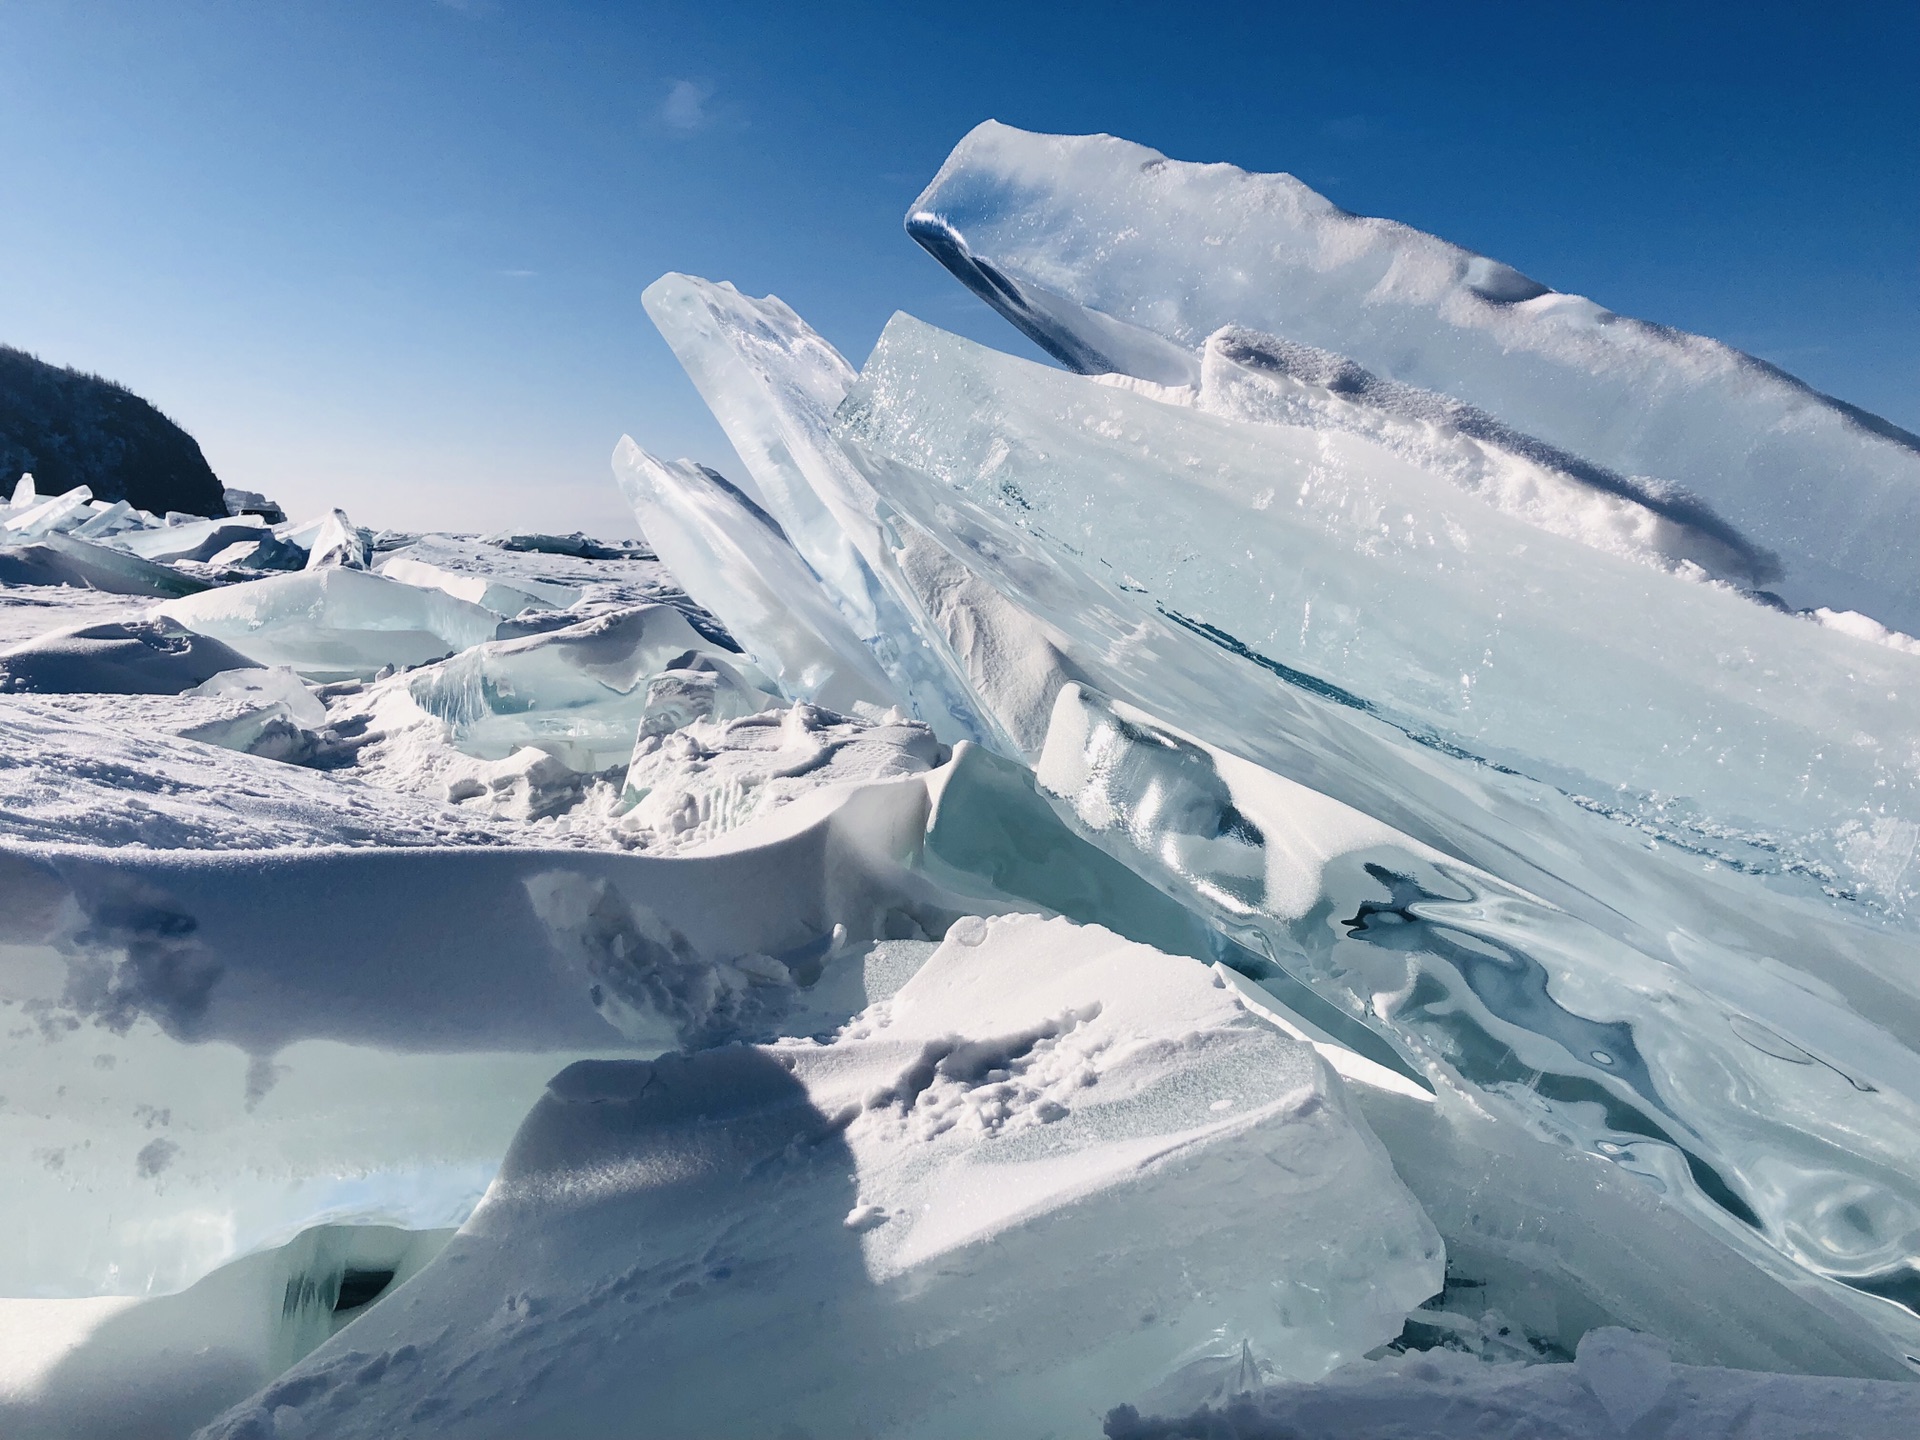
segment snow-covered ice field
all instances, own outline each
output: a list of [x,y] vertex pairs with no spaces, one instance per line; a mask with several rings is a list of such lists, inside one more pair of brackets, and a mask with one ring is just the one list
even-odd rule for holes
[[858,370],[779,299],[668,274],[644,301],[746,466],[732,478],[621,439],[611,471],[647,539],[367,532],[346,516],[198,519],[19,489],[0,515],[0,1434],[13,1437],[1373,1437],[1912,1437],[1920,1418],[1920,441],[1714,341],[1619,316],[1402,225],[1345,214],[1289,177],[1178,163],[1113,137],[1044,137],[989,123],[965,138],[906,219],[913,237],[1061,363],[1023,361],[899,315]]

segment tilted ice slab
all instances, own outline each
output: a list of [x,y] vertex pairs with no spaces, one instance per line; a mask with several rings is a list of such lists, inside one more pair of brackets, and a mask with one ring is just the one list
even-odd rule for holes
[[1913,717],[1920,659],[1537,530],[1356,433],[1232,422],[1016,359],[896,316],[836,420],[836,432],[867,454],[915,468],[1110,571],[1186,625],[1364,701],[1406,728],[1635,816],[1676,824],[1700,836],[1743,836],[1901,913],[1920,891],[1913,852],[1920,825],[1920,726]]
[[903,702],[946,741],[992,739],[970,701],[965,684],[929,626],[908,607],[914,590],[889,571],[895,563],[865,501],[871,491],[828,432],[831,417],[855,377],[851,365],[775,296],[755,300],[726,285],[670,272],[649,286],[642,297],[646,308],[743,460],[768,508],[805,561],[824,582],[848,625],[869,646]]
[[1356,434],[1423,469],[1442,475],[1496,508],[1551,532],[1617,554],[1750,587],[1777,579],[1779,564],[1698,503],[1663,488],[1612,473],[1523,434],[1454,399],[1373,376],[1343,357],[1240,327],[1225,327],[1206,338],[1197,386],[1169,387],[1113,373],[1095,378],[1231,419]]
[[1617,315],[1585,298],[1556,292],[1504,265],[1398,223],[1347,214],[1291,176],[1172,161],[1154,150],[1108,136],[1050,137],[987,121],[965,137],[908,215],[908,230],[969,286],[1065,363],[1086,373],[1116,370],[1165,384],[1193,383],[1201,343],[1220,326],[1242,325],[1345,355],[1386,378],[1453,396],[1555,446],[1627,476],[1644,475],[1685,487],[1784,566],[1777,588],[1791,605],[1861,611],[1896,629],[1920,634],[1920,440],[1719,342]]
[[429,1417],[438,1434],[592,1435],[643,1422],[659,1434],[958,1436],[1079,1433],[1111,1400],[1163,1386],[1202,1395],[1250,1355],[1285,1377],[1312,1378],[1397,1334],[1406,1309],[1441,1283],[1440,1244],[1315,1052],[1247,1013],[1204,967],[1059,921],[966,919],[906,986],[825,1044],[798,1042],[637,1063],[577,1065],[557,1076],[526,1122],[482,1208],[414,1282],[207,1433],[384,1435]]
[[193,521],[161,528],[124,531],[109,537],[105,543],[133,555],[157,562],[186,560],[203,561],[234,544],[246,541],[257,542],[270,532],[264,521],[254,515]]
[[703,714],[724,719],[754,712],[774,702],[770,684],[741,656],[724,651],[693,629],[681,612],[667,605],[647,605],[617,611],[539,635],[478,645],[406,679],[406,689],[419,708],[445,722],[453,744],[473,755],[499,759],[526,745],[545,750],[577,773],[594,773],[628,762],[643,725],[666,731]]
[[367,678],[388,667],[409,668],[493,639],[501,618],[493,612],[435,590],[424,590],[357,569],[330,567],[232,585],[160,606],[160,612],[198,632],[215,636],[263,665],[287,665],[310,679]]
[[28,544],[0,546],[0,584],[68,586],[118,594],[163,598],[191,595],[208,589],[206,583],[163,565],[69,535],[47,534]]
[[582,598],[580,589],[520,577],[511,582],[490,576],[467,574],[451,571],[403,553],[380,562],[374,569],[381,576],[425,588],[438,590],[465,601],[490,609],[504,617],[513,617],[526,610],[564,610]]
[[1920,1181],[1910,1161],[1920,1143],[1920,1056],[1850,1010],[1766,969],[1664,964],[1511,887],[1306,788],[1192,739],[1144,712],[1064,686],[1037,774],[1042,790],[1060,799],[1091,838],[1395,1039],[1438,1081],[1480,1092],[1481,1103],[1550,1140],[1610,1158],[1750,1252],[1761,1239],[1792,1264],[1845,1286],[1911,1346],[1920,1326],[1890,1305],[1920,1302]]
[[[382,1223],[418,1229],[459,1223],[486,1186],[514,1128],[549,1076],[575,1059],[829,1031],[866,1004],[861,941],[943,932],[957,911],[944,890],[907,869],[927,816],[926,782],[913,778],[837,789],[797,802],[723,852],[692,860],[534,849],[340,849],[284,826],[278,849],[168,851],[114,843],[0,847],[0,1007],[10,1036],[0,1062],[0,1208],[15,1242],[0,1254],[0,1295],[161,1294],[316,1223]],[[303,772],[196,746],[227,793],[299,778],[344,810],[351,791]]]
[[773,518],[718,474],[689,460],[661,461],[623,436],[612,460],[615,477],[650,543],[696,602],[716,615],[788,696],[846,712],[861,703],[887,707],[899,702],[892,683],[867,644],[851,629],[820,580]]

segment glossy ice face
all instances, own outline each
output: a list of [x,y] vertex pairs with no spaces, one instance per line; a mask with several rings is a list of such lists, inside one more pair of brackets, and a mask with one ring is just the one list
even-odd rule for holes
[[1616,475],[1680,487],[1783,567],[1773,585],[1791,606],[1860,611],[1895,629],[1920,634],[1920,440],[1715,340],[1620,316],[1583,297],[1558,293],[1503,264],[1393,221],[1350,215],[1287,174],[1251,174],[1230,165],[1185,163],[1113,136],[1041,136],[989,121],[968,134],[908,214],[908,230],[972,289],[1077,371],[1119,371],[1161,383],[1193,383],[1203,342],[1222,326],[1241,326],[1347,357],[1385,379],[1439,392]]

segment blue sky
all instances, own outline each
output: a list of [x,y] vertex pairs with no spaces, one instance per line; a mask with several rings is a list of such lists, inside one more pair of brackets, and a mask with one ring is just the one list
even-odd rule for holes
[[641,289],[663,270],[684,269],[784,297],[858,363],[895,308],[1025,354],[1025,345],[904,238],[900,217],[956,139],[987,116],[1038,130],[1117,132],[1183,158],[1291,171],[1351,210],[1403,219],[1622,311],[1724,338],[1911,429],[1920,418],[1920,6],[1268,4],[626,4],[515,0],[0,0],[0,340],[124,381],[189,426],[227,484],[267,490],[297,510],[338,502],[364,523],[482,530],[510,524],[631,533],[606,466],[618,435],[730,468],[733,457],[638,304]]

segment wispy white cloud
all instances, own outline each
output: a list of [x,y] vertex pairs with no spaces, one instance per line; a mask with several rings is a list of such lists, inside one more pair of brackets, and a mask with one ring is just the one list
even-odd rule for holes
[[715,90],[711,83],[680,79],[672,81],[661,108],[661,117],[668,126],[676,130],[689,133],[706,128],[713,121],[707,105]]

